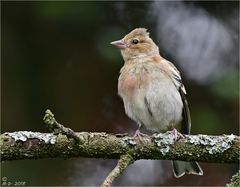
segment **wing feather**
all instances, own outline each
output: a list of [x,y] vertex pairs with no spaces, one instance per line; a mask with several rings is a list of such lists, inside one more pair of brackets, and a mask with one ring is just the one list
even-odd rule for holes
[[173,82],[177,88],[181,96],[181,97],[183,104],[183,119],[181,129],[181,133],[186,134],[190,134],[191,122],[190,112],[189,110],[188,103],[186,98],[186,94],[187,94],[184,86],[182,82],[180,73],[177,69],[171,62],[167,61],[168,65],[169,65],[170,71],[171,72],[170,76],[173,81]]

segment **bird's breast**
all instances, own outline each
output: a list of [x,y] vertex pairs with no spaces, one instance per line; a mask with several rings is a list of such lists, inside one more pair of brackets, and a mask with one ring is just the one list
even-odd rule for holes
[[148,83],[148,72],[146,68],[143,67],[145,66],[141,66],[139,67],[131,67],[124,69],[122,69],[119,79],[118,84],[118,91],[120,96],[134,97],[137,93],[138,95],[139,90],[144,89],[147,87]]

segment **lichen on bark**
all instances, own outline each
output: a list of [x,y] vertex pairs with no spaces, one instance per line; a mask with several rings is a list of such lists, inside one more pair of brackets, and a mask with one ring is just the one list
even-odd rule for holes
[[[169,133],[159,134],[157,137],[162,139],[160,140],[155,137],[143,137],[142,141],[126,136],[116,136],[111,134],[101,133],[92,133],[84,132],[76,133],[79,140],[78,144],[74,139],[62,134],[55,135],[51,133],[38,133],[28,132],[27,134],[36,134],[39,136],[24,136],[24,139],[15,137],[16,134],[22,134],[27,133],[19,131],[20,132],[7,133],[0,135],[1,160],[11,160],[45,158],[51,158],[62,157],[66,158],[73,157],[85,157],[104,158],[119,159],[121,155],[131,155],[135,160],[142,159],[151,159],[174,160],[197,161],[210,162],[239,163],[240,150],[240,139],[238,136],[230,137],[232,139],[229,144],[230,147],[225,148],[218,152],[210,152],[208,147],[214,147],[213,143],[195,144],[190,137],[194,136],[194,139],[199,136],[199,140],[202,135],[191,135],[167,143],[163,139],[169,138]],[[213,141],[229,138],[225,135],[221,136],[207,136]],[[53,143],[45,140],[49,138],[55,142]],[[159,145],[159,141],[163,142]]]

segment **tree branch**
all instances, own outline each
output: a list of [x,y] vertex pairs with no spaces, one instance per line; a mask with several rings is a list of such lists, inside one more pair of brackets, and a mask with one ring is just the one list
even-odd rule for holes
[[100,186],[103,187],[108,187],[112,186],[112,184],[117,177],[120,176],[120,175],[128,166],[134,162],[134,158],[133,160],[132,156],[128,155],[122,155],[119,160],[115,168],[112,170],[104,181],[102,185]]
[[65,127],[57,122],[50,110],[47,110],[44,117],[44,121],[53,133],[44,133],[27,131],[7,132],[0,135],[0,145],[1,161],[27,159],[54,158],[61,157],[65,158],[76,157],[106,158],[119,159],[118,164],[107,177],[101,187],[107,187],[111,186],[116,177],[117,177],[132,163],[136,160],[143,159],[179,160],[188,161],[197,161],[221,163],[238,163],[240,155],[240,137],[233,135],[212,136],[202,135],[189,135],[179,136],[177,140],[175,136],[170,131],[163,134],[156,134],[144,137],[140,140],[124,135],[115,135],[103,133],[95,133],[83,132],[77,133],[70,129]]
[[81,132],[76,134],[79,139],[78,143],[73,139],[61,134],[55,135],[52,133],[44,133],[24,131],[17,131],[19,132],[5,133],[0,135],[0,139],[1,161],[27,159],[52,158],[62,157],[66,158],[75,157],[83,157],[102,158],[119,159],[123,155],[131,155],[134,160],[143,159],[179,160],[192,161],[212,162],[219,163],[238,163],[240,154],[240,137],[233,135],[214,136],[200,135],[188,135],[176,141],[174,139],[171,132],[167,132],[163,134],[158,134],[151,137],[143,137],[142,142],[127,136],[122,136],[103,133],[97,133]]
[[239,171],[234,175],[232,176],[230,184],[226,184],[226,187],[239,187],[240,185],[240,171]]

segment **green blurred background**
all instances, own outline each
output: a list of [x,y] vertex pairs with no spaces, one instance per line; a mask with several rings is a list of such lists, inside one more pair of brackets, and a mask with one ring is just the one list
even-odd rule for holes
[[[188,95],[192,120],[192,134],[239,134],[239,23],[239,2],[185,2],[181,1],[175,2],[153,1],[143,2],[86,2],[82,1],[64,2],[21,2],[1,1],[1,52],[2,56],[1,73],[2,108],[1,113],[1,132],[24,130],[48,132],[42,120],[44,113],[47,108],[51,109],[59,122],[77,131],[89,131],[115,133],[133,133],[136,129],[136,125],[125,115],[122,101],[117,94],[117,80],[123,61],[119,51],[110,46],[110,42],[119,39],[136,27],[146,27],[158,45],[162,56],[173,62],[180,69]],[[104,178],[117,161],[110,160],[79,158],[65,160],[61,159],[54,159],[32,160],[5,162],[1,164],[1,177],[7,177],[9,182],[26,181],[27,186],[62,185],[100,185]],[[238,169],[238,164],[214,164],[200,163],[206,175],[201,177],[195,176],[185,176],[179,179],[173,178],[170,161],[140,161],[135,164],[122,176],[116,181],[115,185],[180,185],[217,186],[224,185],[229,182],[230,178]]]

